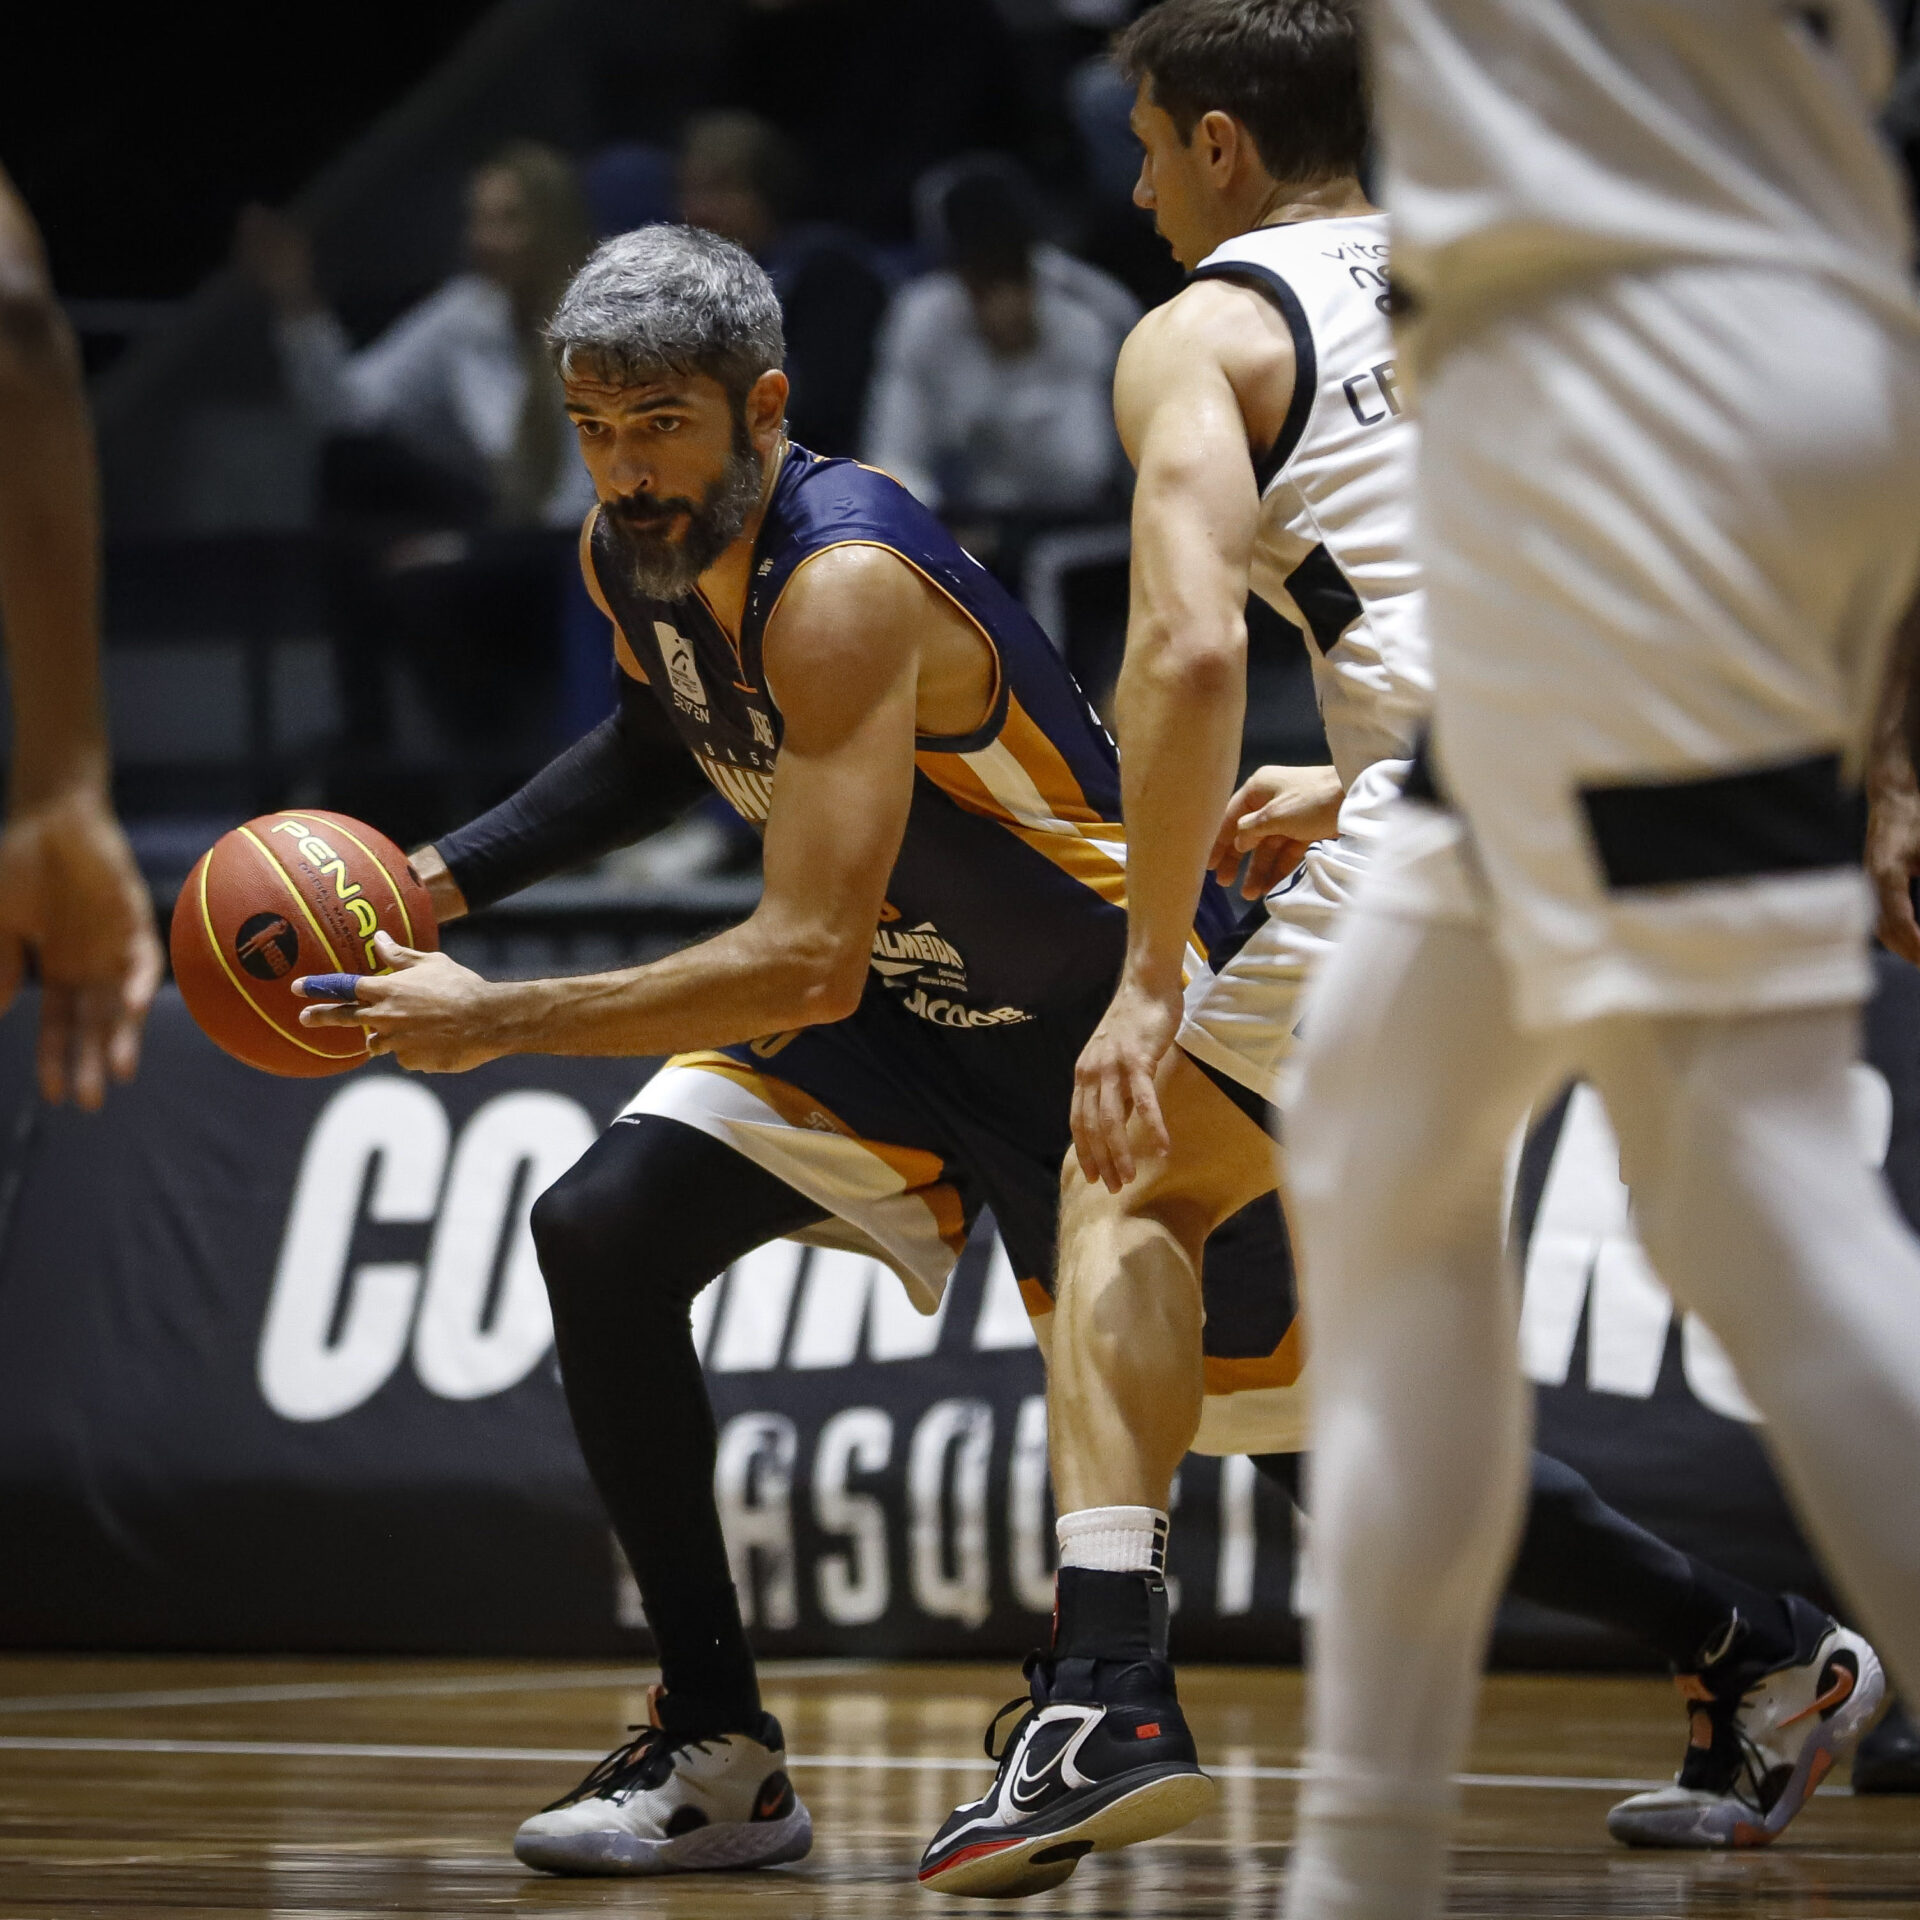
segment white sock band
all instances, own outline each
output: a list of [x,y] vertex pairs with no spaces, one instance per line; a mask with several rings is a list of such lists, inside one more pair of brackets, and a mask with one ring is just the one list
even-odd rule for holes
[[1108,1506],[1080,1510],[1059,1516],[1056,1525],[1059,1566],[1116,1572],[1164,1573],[1169,1520],[1165,1511],[1142,1506]]

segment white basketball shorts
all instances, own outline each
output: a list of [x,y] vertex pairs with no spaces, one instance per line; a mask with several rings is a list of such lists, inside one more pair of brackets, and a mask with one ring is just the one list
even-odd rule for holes
[[1604,280],[1492,322],[1442,358],[1425,383],[1417,510],[1436,687],[1433,755],[1442,794],[1456,807],[1524,1026],[1544,1029],[1622,1013],[1734,1013],[1843,1002],[1866,993],[1870,896],[1859,867],[1856,783],[1892,630],[1920,569],[1920,329],[1908,334],[1814,278],[1740,266],[1688,266]]
[[1369,864],[1409,764],[1400,760],[1376,762],[1358,774],[1340,806],[1337,837],[1312,844],[1299,866],[1266,899],[1267,918],[1217,968],[1200,971],[1188,984],[1178,1045],[1191,1056],[1275,1103],[1281,1070],[1291,1049],[1309,976],[1334,942],[1336,922]]

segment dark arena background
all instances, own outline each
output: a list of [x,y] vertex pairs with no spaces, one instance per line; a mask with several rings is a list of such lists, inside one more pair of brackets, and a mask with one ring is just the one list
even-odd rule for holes
[[[918,1850],[964,1789],[985,1788],[979,1732],[1049,1628],[1054,1546],[1043,1369],[1011,1266],[987,1215],[938,1314],[924,1319],[876,1259],[780,1240],[736,1264],[698,1299],[694,1324],[720,1427],[717,1491],[735,1583],[819,1838],[800,1866],[668,1883],[539,1881],[513,1862],[512,1829],[644,1714],[652,1646],[634,1587],[572,1440],[527,1213],[661,1063],[529,1057],[435,1078],[377,1062],[335,1079],[271,1080],[218,1052],[167,986],[153,1009],[140,1076],[89,1115],[38,1098],[31,987],[0,1021],[0,1920],[72,1915],[889,1914],[910,1909]],[[220,6],[124,14],[15,8],[0,63],[0,159],[38,221],[85,364],[105,502],[105,656],[118,808],[163,924],[192,862],[224,831],[269,807],[331,807],[414,847],[493,804],[611,710],[610,631],[573,564],[585,482],[572,455],[424,403],[414,375],[369,359],[457,284],[504,271],[475,206],[488,170],[521,180],[536,251],[678,218],[728,233],[766,265],[786,308],[796,439],[900,474],[1037,618],[1107,718],[1126,627],[1129,480],[1105,401],[1125,328],[1182,283],[1132,193],[1131,95],[1103,54],[1133,0],[502,0],[269,15]],[[1685,1728],[1645,1652],[1574,1618],[1508,1602],[1500,1617],[1453,1911],[1478,1915],[1920,1915],[1920,1801],[1828,1789],[1764,1858],[1626,1855],[1605,1838],[1608,1797],[1668,1777]],[[1711,1328],[1672,1303],[1638,1246],[1604,1108],[1578,1085],[1540,1116],[1515,1166],[1512,1240],[1541,1441],[1629,1516],[1735,1574],[1843,1607],[1794,1525],[1742,1386]],[[1190,1457],[1178,1480],[1170,1556],[1173,1650],[1220,1809],[1169,1839],[1093,1862],[1036,1913],[1242,1916],[1274,1911],[1300,1775],[1305,1521],[1248,1460]],[[650,838],[447,928],[446,949],[496,979],[591,971],[652,959],[744,918],[758,897],[758,844],[710,797]],[[1036,301],[1075,305],[1098,349],[999,361],[1007,391],[963,392],[941,330],[975,324],[930,291],[967,244],[960,203],[988,206]],[[1920,974],[1881,952],[1853,1113],[1860,1150],[1920,1226]],[[1253,602],[1244,766],[1326,760],[1301,635]],[[1920,153],[1920,70],[1909,64],[1891,137]]]

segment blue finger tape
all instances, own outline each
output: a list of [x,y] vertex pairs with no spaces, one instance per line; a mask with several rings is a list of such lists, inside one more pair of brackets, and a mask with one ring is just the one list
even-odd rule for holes
[[332,973],[306,976],[303,982],[304,997],[311,999],[355,1003],[357,982],[365,976],[349,973]]

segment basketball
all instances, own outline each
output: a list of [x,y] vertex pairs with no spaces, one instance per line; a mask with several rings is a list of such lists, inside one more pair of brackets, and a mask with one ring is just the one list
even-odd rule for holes
[[184,1003],[202,1031],[228,1054],[264,1071],[286,1077],[317,1077],[345,1072],[366,1058],[364,1036],[355,1029],[303,1029],[292,981],[309,974],[382,972],[372,940],[382,930],[405,947],[430,950],[438,946],[432,906],[399,848],[374,828],[336,813],[309,809],[262,815],[225,834],[193,867],[175,904],[170,935],[172,966]]

